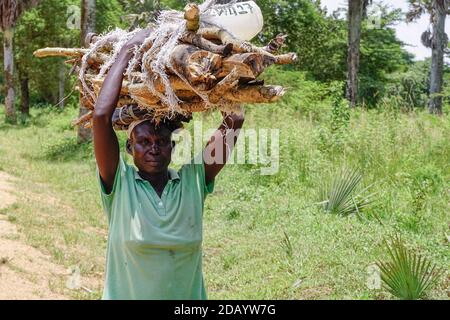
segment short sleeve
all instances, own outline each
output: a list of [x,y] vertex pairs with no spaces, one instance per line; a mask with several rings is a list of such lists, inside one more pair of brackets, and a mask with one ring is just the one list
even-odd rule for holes
[[206,181],[205,166],[203,155],[203,151],[195,157],[193,161],[196,173],[200,178],[203,184],[202,184],[205,194],[205,196],[214,193],[215,181],[214,179],[210,182],[207,185]]
[[204,200],[206,196],[211,194],[214,192],[215,182],[214,180],[207,184],[206,182],[205,167],[203,156],[203,152],[192,159],[190,164],[187,164],[182,167],[180,171],[180,175],[182,176],[182,179],[188,179],[187,183],[192,184],[199,186],[201,192]]
[[105,187],[100,175],[99,171],[98,166],[96,171],[97,177],[98,182],[100,186],[100,191],[102,203],[103,208],[109,220],[111,218],[112,206],[114,199],[119,192],[126,178],[127,165],[125,163],[121,155],[120,155],[119,159],[119,163],[117,168],[111,193],[108,194]]

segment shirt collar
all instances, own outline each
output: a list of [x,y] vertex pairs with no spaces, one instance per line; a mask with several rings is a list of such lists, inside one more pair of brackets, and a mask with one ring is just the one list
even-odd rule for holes
[[[178,172],[173,169],[169,168],[168,167],[169,179],[170,180],[180,180],[180,178]],[[145,181],[139,174],[137,170],[134,170],[135,180],[138,180]]]

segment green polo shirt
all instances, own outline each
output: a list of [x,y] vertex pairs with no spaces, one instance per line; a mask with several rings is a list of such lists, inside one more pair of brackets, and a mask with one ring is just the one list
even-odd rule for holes
[[160,199],[149,182],[141,178],[134,167],[125,163],[121,155],[111,194],[107,194],[97,169],[97,175],[101,188],[101,195],[103,207],[108,219],[109,227],[107,250],[105,283],[103,299],[183,300],[207,300],[202,271],[202,227],[204,202],[207,195],[214,191],[214,181],[206,186],[204,164],[186,164],[177,172],[169,168],[169,180]]

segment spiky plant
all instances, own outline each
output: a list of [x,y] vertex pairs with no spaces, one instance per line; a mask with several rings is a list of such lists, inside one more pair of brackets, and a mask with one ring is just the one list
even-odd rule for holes
[[377,266],[380,268],[382,281],[386,290],[396,297],[403,300],[415,300],[423,298],[426,292],[438,279],[442,275],[443,270],[439,269],[430,261],[408,250],[398,234],[393,240],[389,242],[385,241],[390,261],[386,262],[377,261]]
[[352,169],[343,169],[331,182],[331,183],[323,185],[322,190],[322,204],[325,211],[334,214],[342,216],[347,216],[353,214],[359,215],[361,211],[372,203],[374,194],[366,194],[370,186],[361,190],[360,185],[363,176],[356,170]]
[[283,230],[284,236],[284,237],[282,241],[282,246],[288,257],[288,258],[292,258],[293,256],[293,247],[290,238],[286,232],[284,231]]

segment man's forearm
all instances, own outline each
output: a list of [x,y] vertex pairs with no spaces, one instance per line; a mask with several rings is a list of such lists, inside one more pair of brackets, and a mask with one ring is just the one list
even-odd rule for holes
[[224,135],[227,129],[236,130],[241,129],[243,125],[245,119],[243,114],[239,115],[234,113],[228,114],[224,114],[226,113],[222,112],[223,117],[223,121],[219,129]]
[[106,116],[109,118],[111,118],[117,105],[119,98],[125,71],[132,56],[132,53],[126,45],[121,51],[118,56],[115,62],[108,73],[105,80],[98,97],[97,102],[95,108],[95,112],[97,116]]

